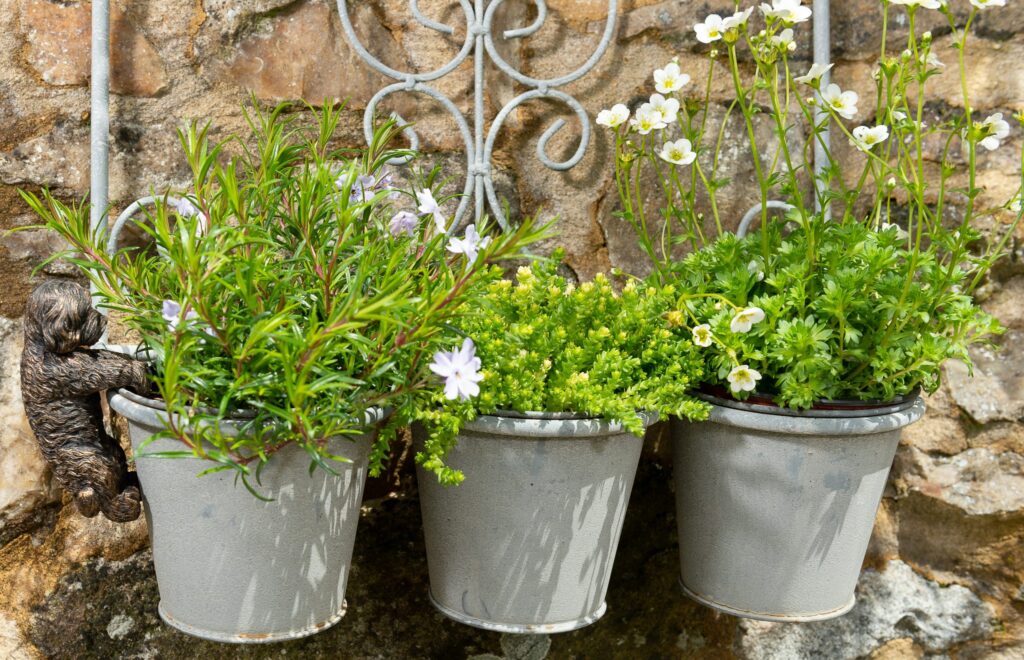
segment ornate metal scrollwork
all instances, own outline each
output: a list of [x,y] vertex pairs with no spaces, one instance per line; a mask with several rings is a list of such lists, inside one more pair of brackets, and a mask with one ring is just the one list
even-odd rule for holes
[[[552,99],[566,105],[576,116],[580,124],[580,139],[576,151],[565,161],[557,161],[548,156],[547,148],[550,141],[566,124],[559,118],[542,135],[537,146],[537,160],[550,169],[564,172],[580,162],[590,142],[590,122],[586,111],[574,97],[557,89],[586,75],[602,57],[613,39],[618,0],[608,0],[608,14],[600,43],[587,61],[570,73],[556,78],[540,79],[526,75],[507,62],[500,54],[495,44],[493,25],[496,13],[505,0],[457,0],[466,20],[466,40],[457,55],[436,70],[420,73],[399,71],[385,64],[367,50],[356,34],[349,15],[348,0],[336,0],[345,33],[353,49],[373,69],[398,81],[383,88],[372,97],[364,112],[364,130],[367,140],[371,140],[377,107],[381,100],[395,92],[418,92],[437,100],[455,120],[466,149],[466,184],[455,218],[455,228],[459,225],[467,212],[471,199],[475,202],[475,218],[479,222],[487,205],[503,229],[508,229],[508,223],[495,191],[490,164],[496,138],[509,114],[525,102],[540,98]],[[451,100],[429,83],[452,72],[468,59],[472,50],[474,61],[474,123],[472,131],[467,120]],[[530,89],[511,100],[496,114],[488,130],[484,115],[484,66],[488,57],[500,71]],[[531,36],[541,28],[548,15],[546,0],[532,0],[537,12],[535,21],[528,26],[502,31],[503,39],[517,39]],[[426,17],[420,11],[417,0],[409,0],[410,12],[419,25],[446,35],[454,34],[454,28]],[[420,141],[413,128],[407,127],[404,132],[413,149],[419,148]],[[395,114],[399,122],[405,119]],[[399,159],[395,164],[407,162]]]

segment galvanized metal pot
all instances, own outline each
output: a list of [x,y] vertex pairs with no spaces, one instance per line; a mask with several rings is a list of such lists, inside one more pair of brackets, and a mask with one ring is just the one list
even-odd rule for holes
[[443,614],[462,623],[484,629],[516,633],[552,633],[578,629],[598,620],[606,611],[605,596],[643,442],[616,423],[561,414],[508,413],[503,416],[483,416],[465,425],[447,463],[464,471],[466,480],[458,486],[441,487],[433,474],[418,467],[418,479],[429,572],[431,601]]
[[[344,597],[368,464],[369,438],[335,439],[332,451],[353,461],[333,464],[337,477],[319,468],[310,475],[308,454],[294,445],[284,448],[266,464],[256,490],[274,501],[259,501],[227,472],[197,477],[198,473],[212,466],[206,460],[139,457],[139,445],[164,428],[167,413],[161,403],[124,390],[108,394],[111,408],[127,418],[144,501],[160,595],[159,614],[166,623],[188,634],[220,642],[251,643],[280,641],[314,634],[338,622],[345,613]],[[174,440],[158,439],[143,449],[143,453],[182,449]]]
[[674,420],[674,466],[682,584],[685,594],[701,603],[733,615],[772,621],[813,621],[837,617],[853,608],[854,591],[886,480],[899,440],[900,429],[921,418],[925,404],[916,396],[896,404],[874,409],[813,410],[806,413],[704,397],[713,403],[709,421],[697,423]]

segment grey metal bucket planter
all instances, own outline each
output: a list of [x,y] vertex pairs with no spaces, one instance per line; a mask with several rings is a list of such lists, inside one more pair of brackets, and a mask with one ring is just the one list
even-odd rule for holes
[[853,608],[854,592],[882,493],[899,440],[900,429],[920,419],[925,409],[923,401],[916,397],[882,410],[829,410],[805,414],[764,406],[715,403],[708,422],[692,423],[673,420],[674,466],[682,585],[685,593],[698,602],[733,615],[772,621],[816,621],[840,616]]
[[[152,546],[160,596],[159,614],[167,624],[191,635],[220,642],[247,643],[273,642],[302,637],[324,630],[339,621],[346,611],[344,598],[366,476],[370,443],[367,435],[354,441],[338,438],[332,451],[353,461],[334,465],[338,477],[318,468],[310,476],[308,454],[294,445],[282,449],[264,468],[257,491],[274,499],[266,503],[254,497],[226,471],[201,477],[195,475],[212,465],[203,459],[170,459],[138,457],[139,445],[164,427],[162,404],[123,390],[108,394],[111,408],[128,419]],[[174,440],[158,439],[143,449],[143,453],[182,449]]]
[[418,480],[429,571],[431,601],[445,616],[474,627],[510,633],[557,633],[581,628],[599,619],[606,610],[605,597],[643,441],[614,423],[565,415],[536,415],[524,416],[483,416],[465,425],[447,463],[466,472],[465,482],[455,487],[440,486],[433,474],[418,467]]

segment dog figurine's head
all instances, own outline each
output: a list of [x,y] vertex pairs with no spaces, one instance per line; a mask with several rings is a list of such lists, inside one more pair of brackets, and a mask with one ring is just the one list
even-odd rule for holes
[[106,318],[92,307],[91,297],[87,288],[73,281],[56,279],[46,281],[36,287],[29,297],[26,310],[26,332],[31,339],[41,342],[46,351],[58,354],[66,354],[83,347],[88,348],[99,341],[106,327]]

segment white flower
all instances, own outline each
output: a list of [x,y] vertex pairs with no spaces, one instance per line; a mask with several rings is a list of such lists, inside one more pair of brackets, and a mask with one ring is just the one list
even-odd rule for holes
[[732,318],[730,325],[730,329],[734,332],[743,333],[748,332],[752,328],[753,324],[761,322],[765,317],[764,311],[758,307],[749,307],[741,310]]
[[814,63],[805,75],[794,78],[794,81],[816,87],[818,79],[832,68],[833,64],[823,65],[818,63]]
[[972,5],[979,9],[984,9],[995,6],[1002,7],[1006,5],[1006,0],[969,0]]
[[938,0],[890,0],[891,4],[907,6],[908,7],[922,7],[928,9],[939,9],[942,7],[942,3]]
[[889,128],[885,125],[879,125],[874,127],[860,126],[853,129],[852,134],[854,139],[851,143],[859,149],[863,151],[869,151],[875,145],[885,141],[889,136]]
[[813,11],[808,7],[801,6],[800,0],[772,0],[772,5],[770,6],[766,3],[762,3],[760,8],[766,17],[771,17],[779,19],[787,23],[796,23],[808,21]]
[[655,70],[653,75],[656,89],[659,93],[668,94],[677,91],[681,89],[690,82],[690,77],[687,73],[682,73],[677,62],[673,61],[666,65],[664,69],[659,69]]
[[667,99],[660,94],[655,94],[651,96],[649,105],[655,110],[661,114],[663,123],[667,125],[676,121],[680,105],[679,101],[674,98]]
[[490,236],[481,238],[474,223],[466,227],[464,238],[452,238],[447,245],[447,249],[451,252],[465,254],[469,264],[473,264],[477,258],[479,250],[485,249],[491,240]]
[[822,100],[838,114],[846,119],[852,119],[857,113],[858,94],[853,91],[842,91],[837,84],[831,83],[821,94]]
[[610,109],[601,110],[598,114],[596,120],[596,124],[612,128],[616,128],[628,120],[630,116],[630,110],[623,104],[616,104]]
[[665,142],[660,153],[658,154],[661,159],[676,165],[688,165],[696,158],[696,154],[692,150],[692,146],[689,140],[682,138],[674,142],[670,141]]
[[892,110],[892,117],[897,121],[904,121],[907,117],[906,113],[898,110]]
[[694,344],[701,347],[708,347],[712,345],[713,341],[713,336],[711,330],[710,325],[706,324],[702,324],[693,328],[692,332]]
[[704,23],[699,23],[694,25],[694,29],[698,40],[703,43],[711,43],[721,39],[726,29],[724,25],[721,16],[717,14],[711,14],[706,18]]
[[760,265],[757,260],[752,260],[748,263],[747,268],[748,272],[756,274],[756,279],[759,281],[763,281],[764,277],[764,273],[761,269]]
[[481,361],[475,354],[475,346],[472,340],[467,337],[463,343],[461,349],[449,352],[439,351],[434,354],[433,361],[429,366],[432,371],[445,379],[444,396],[450,400],[466,400],[479,394],[480,390],[478,383],[484,378],[479,372],[481,365]]
[[929,52],[925,60],[926,64],[934,68],[944,68],[944,64],[937,56],[934,52]]
[[430,215],[433,217],[438,233],[446,233],[446,218],[440,206],[429,189],[426,189],[416,192],[417,201],[419,202],[418,210],[421,215]]
[[389,224],[389,230],[392,235],[396,237],[404,235],[409,236],[414,236],[419,224],[419,218],[416,214],[403,210],[396,213],[392,218]]
[[1019,196],[1011,202],[1009,206],[1009,210],[1014,213],[1020,214],[1022,209],[1022,198],[1023,197]]
[[637,129],[638,133],[645,135],[649,133],[653,130],[660,130],[666,128],[662,113],[656,109],[649,103],[645,103],[638,110],[632,123]]
[[749,17],[753,10],[752,6],[746,10],[738,11],[731,16],[723,19],[722,24],[723,28],[727,31],[737,29],[741,26],[746,24]]
[[898,225],[894,223],[890,223],[886,222],[881,224],[880,231],[884,231],[895,230],[898,239],[902,240],[906,240],[909,236],[908,232]]
[[796,44],[794,38],[794,31],[790,28],[786,28],[777,35],[771,37],[771,42],[778,47],[787,50],[792,51],[796,51]]
[[755,389],[757,383],[762,377],[760,373],[745,364],[733,368],[727,377],[731,391],[735,392],[746,391],[751,391]]
[[1002,113],[995,113],[979,123],[975,122],[975,126],[979,129],[979,134],[986,136],[978,143],[990,151],[994,150],[999,147],[1001,141],[1007,137],[1009,133],[1009,123],[1002,119]]

